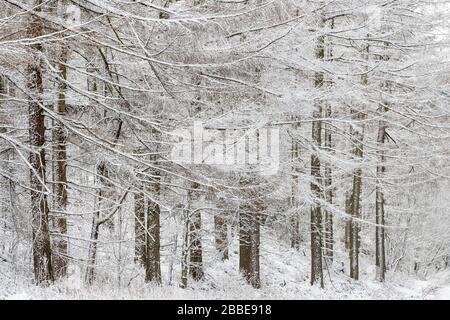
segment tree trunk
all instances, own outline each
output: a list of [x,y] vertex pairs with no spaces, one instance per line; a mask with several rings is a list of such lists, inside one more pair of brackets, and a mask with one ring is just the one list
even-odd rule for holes
[[216,250],[219,254],[221,260],[228,260],[229,256],[228,249],[228,224],[227,217],[228,215],[227,204],[225,203],[225,199],[219,197],[217,206],[219,211],[214,216],[215,243]]
[[[329,262],[333,262],[333,247],[334,243],[333,230],[333,215],[328,208],[324,212],[324,253],[325,257]],[[331,162],[326,162],[324,170],[324,185],[325,201],[331,206],[333,202],[332,177],[332,173]],[[324,149],[330,154],[332,150],[332,137],[329,123],[326,123],[324,130]],[[327,105],[325,113],[326,118],[331,118],[331,106]]]
[[[145,265],[146,269],[146,281],[149,282],[154,281],[160,284],[161,280],[160,253],[160,207],[158,203],[148,198],[147,207],[147,223],[146,246],[146,261]],[[152,188],[151,193],[159,200],[160,191],[159,172],[154,175],[158,177],[156,181],[152,183]]]
[[[321,190],[320,159],[314,150],[311,159],[311,176],[312,180],[311,185],[311,189],[312,193],[315,198],[314,202],[311,207],[311,285],[319,284],[323,288],[322,250],[322,239],[321,235],[322,223],[322,217],[321,206],[316,202],[321,196],[322,191]],[[314,143],[318,146],[321,142],[321,125],[320,121],[315,120],[312,125],[312,136]],[[321,113],[316,111],[314,118],[319,118]]]
[[[296,139],[296,133],[295,129],[299,127],[298,123],[293,123],[292,128],[294,129],[291,135],[291,160],[292,166],[291,195],[289,201],[289,205],[293,212],[291,219],[291,247],[298,250],[300,245],[300,233],[299,229],[300,225],[299,219],[300,217],[298,211],[298,195],[297,197],[298,189],[298,170],[297,163],[299,156],[299,145]],[[291,117],[291,121],[295,121],[300,120],[295,115]]]
[[[325,257],[329,263],[333,263],[334,247],[333,215],[329,208],[324,211],[324,253]],[[328,102],[325,109],[325,114],[326,122],[324,126],[324,149],[331,158],[333,152],[332,145],[332,132],[331,127],[332,107]],[[325,200],[330,208],[333,203],[332,174],[332,167],[331,160],[329,160],[325,163],[324,174],[324,192]],[[333,59],[333,47],[331,42],[327,41],[326,47],[327,59]],[[330,28],[334,30],[334,19],[330,19]],[[331,80],[329,80],[327,86],[331,90],[333,84]]]
[[[184,219],[183,234],[182,252],[181,261],[181,277],[180,288],[186,288],[188,283],[189,261],[189,255],[190,239],[189,235],[190,223],[190,209],[188,205],[183,211],[183,221]],[[188,203],[189,205],[189,198]]]
[[[378,127],[378,133],[377,140],[378,148],[377,153],[379,162],[377,166],[376,202],[376,240],[375,238],[376,244],[375,262],[376,268],[376,279],[381,282],[385,281],[386,266],[385,251],[385,202],[383,188],[383,177],[384,179],[386,169],[385,164],[386,160],[385,147],[384,145],[387,133],[386,131],[387,127],[387,123],[384,119],[380,119]],[[388,102],[383,101],[380,110],[383,117],[388,110]],[[386,51],[384,55],[382,55],[381,60],[386,62],[390,60],[389,53]],[[391,93],[389,81],[386,81],[384,85],[385,90]],[[385,42],[385,51],[391,45],[387,42]]]
[[[0,107],[3,102],[4,101],[2,100],[7,98],[7,78],[3,76],[0,73]],[[6,132],[6,129],[0,127],[0,133],[2,133]]]
[[190,246],[190,255],[189,272],[193,279],[197,281],[201,280],[204,276],[203,269],[203,256],[202,252],[201,229],[201,211],[197,206],[199,205],[199,201],[200,197],[197,190],[201,186],[197,183],[192,183],[189,198],[191,202],[191,207],[189,228]]
[[377,139],[379,150],[378,149],[379,163],[377,167],[376,203],[376,257],[375,261],[376,267],[376,277],[378,281],[383,282],[385,281],[385,274],[386,270],[385,259],[385,231],[384,227],[385,223],[384,202],[384,194],[382,188],[382,181],[386,169],[384,164],[385,162],[385,151],[383,150],[386,132],[386,125],[384,121],[380,119]]
[[[51,249],[48,218],[49,211],[45,181],[46,177],[45,171],[46,169],[44,144],[45,144],[45,126],[43,109],[41,109],[43,89],[41,65],[41,61],[42,45],[39,43],[30,44],[32,51],[32,58],[27,67],[27,88],[29,96],[28,106],[29,110],[29,135],[31,151],[29,156],[30,170],[31,206],[32,222],[32,240],[33,261],[35,280],[37,284],[44,284],[53,281],[54,277],[53,274]],[[37,39],[43,35],[43,23],[41,19],[35,15],[31,15],[30,21],[26,31],[30,39]],[[35,11],[39,11],[42,3],[42,0],[35,0],[33,5]]]
[[146,231],[145,224],[146,226],[145,215],[145,209],[144,194],[140,191],[134,194],[134,204],[135,226],[135,256],[134,258],[135,262],[145,266],[146,256],[145,250],[146,246]]
[[[313,201],[311,208],[310,218],[311,222],[310,226],[311,230],[311,285],[319,284],[323,289],[322,248],[322,212],[321,207],[317,200],[322,197],[321,164],[318,154],[318,152],[321,146],[322,134],[322,123],[320,119],[322,115],[322,103],[324,102],[317,98],[316,105],[316,109],[313,113],[312,132],[313,149],[311,156],[311,192],[315,199]],[[322,61],[324,57],[324,36],[319,36],[316,52],[316,58],[320,61]],[[324,81],[324,74],[321,72],[316,72],[314,82],[315,88],[318,90],[323,87]],[[323,26],[323,21],[321,25]]]
[[260,192],[254,187],[249,189],[249,186],[255,186],[256,181],[253,177],[247,176],[242,176],[240,180],[240,184],[242,188],[243,198],[239,210],[239,269],[249,284],[250,284],[255,288],[260,288],[260,233],[261,215],[264,208],[264,204],[262,200]]
[[[351,242],[350,238],[351,218],[346,216],[345,223],[345,248],[346,250],[350,250],[350,242]],[[352,215],[351,207],[352,203],[352,195],[351,190],[347,192],[346,191],[345,202],[345,212],[350,216]]]
[[[351,200],[351,206],[350,210],[352,215],[350,224],[349,235],[350,243],[349,247],[350,267],[350,277],[356,280],[359,280],[359,263],[360,241],[360,237],[359,233],[360,229],[360,224],[358,220],[361,218],[361,209],[360,205],[361,203],[362,181],[362,168],[360,167],[354,170],[353,179],[353,186]],[[353,154],[356,159],[362,159],[363,155],[363,140],[364,136],[363,131],[363,124],[353,132],[353,141],[354,145]],[[360,112],[357,117],[358,120],[363,120],[363,116]]]
[[229,259],[228,248],[228,228],[226,218],[220,213],[219,213],[214,216],[215,239],[215,243],[216,249],[219,254],[221,260],[227,260]]
[[[96,171],[98,186],[99,187],[96,195],[97,203],[97,208],[93,215],[90,240],[88,257],[86,273],[85,277],[85,281],[88,285],[92,284],[95,277],[95,268],[98,242],[100,226],[101,210],[102,203],[104,202],[106,195],[103,184],[106,184],[107,182],[104,178],[109,175],[107,163],[105,161],[101,161],[97,166]],[[117,144],[122,130],[123,122],[120,118],[119,120],[118,126],[113,138],[113,145]],[[106,222],[110,222],[109,218]]]
[[[97,203],[97,208],[93,215],[90,240],[89,249],[85,279],[86,284],[90,285],[93,283],[95,276],[95,267],[97,251],[97,247],[99,234],[100,222],[100,218],[101,208],[104,196],[103,189],[100,185],[96,195]],[[99,186],[102,179],[106,174],[106,164],[102,161],[97,167],[97,180]]]
[[[67,192],[67,159],[66,150],[67,136],[63,125],[60,121],[56,121],[53,131],[53,150],[55,165],[55,196],[54,211],[52,221],[53,231],[57,234],[53,240],[53,261],[54,273],[56,278],[62,278],[67,275],[68,259],[68,253],[66,213],[68,197]],[[57,107],[55,111],[61,117],[65,116],[66,112],[66,93],[67,85],[60,80]],[[68,59],[68,49],[63,47],[60,58],[61,62],[58,66],[60,77],[65,80],[67,79],[67,69],[65,65]]]
[[[361,163],[354,171],[353,178],[353,186],[351,202],[351,211],[352,217],[349,237],[350,239],[349,258],[350,262],[350,277],[358,281],[359,278],[359,263],[360,241],[360,222],[358,221],[361,217],[362,172]],[[353,127],[351,132],[353,147],[353,155],[355,159],[362,160],[363,156],[364,125],[364,121],[366,117],[363,111],[352,111],[355,113],[354,118],[358,123]],[[368,78],[367,73],[362,75],[362,85],[367,86],[368,82]],[[367,45],[365,49],[364,57],[367,62],[369,59],[369,45]]]

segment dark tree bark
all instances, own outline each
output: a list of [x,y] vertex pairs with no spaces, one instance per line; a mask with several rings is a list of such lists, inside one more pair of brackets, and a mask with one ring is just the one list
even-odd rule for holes
[[385,281],[386,264],[385,261],[385,214],[384,203],[385,205],[384,195],[382,187],[382,180],[386,170],[385,163],[386,157],[383,149],[385,141],[386,131],[386,122],[380,119],[377,139],[379,150],[378,149],[379,162],[377,169],[376,201],[376,257],[375,261],[376,267],[376,277],[378,281],[383,282]]
[[134,204],[135,226],[135,262],[144,265],[146,260],[145,254],[146,242],[146,231],[145,227],[146,223],[145,218],[145,209],[144,194],[141,192],[136,192],[134,195]]
[[[54,212],[52,218],[53,231],[57,234],[53,240],[53,262],[55,277],[60,278],[67,277],[68,257],[67,228],[66,213],[68,197],[67,192],[67,159],[66,148],[67,138],[64,126],[60,121],[56,121],[53,131],[53,151],[55,174],[55,193]],[[66,112],[66,93],[67,85],[61,80],[59,86],[58,100],[55,112],[61,117],[65,116]],[[68,52],[67,48],[62,48],[60,57],[61,63],[58,64],[58,69],[60,76],[63,80],[67,79],[67,69],[65,64],[68,59]]]
[[[5,77],[1,75],[0,76],[0,100],[2,100],[6,98],[7,92],[7,81]],[[0,105],[2,102],[4,101],[0,101]],[[2,130],[4,129],[2,128],[0,128],[0,130]],[[2,132],[4,131],[0,131]]]
[[[322,210],[320,204],[316,201],[322,197],[322,187],[321,164],[318,152],[321,147],[322,139],[322,123],[320,119],[322,116],[322,102],[319,97],[316,102],[316,109],[313,113],[312,132],[313,149],[311,156],[311,192],[315,199],[311,207],[310,219],[311,237],[311,285],[319,284],[322,288],[324,286],[323,279],[322,256]],[[320,61],[322,61],[324,57],[324,36],[320,36],[316,48],[316,58]],[[316,72],[314,82],[315,88],[319,90],[324,84],[324,74],[321,72]],[[321,25],[323,26],[323,20]]]
[[[190,209],[188,205],[183,211],[183,219],[184,223],[183,230],[182,256],[181,257],[181,277],[180,288],[186,288],[188,283],[189,261],[189,250],[190,242],[189,244],[190,239],[189,235],[190,217]],[[189,198],[188,203],[189,205]]]
[[[90,240],[88,257],[87,262],[87,267],[85,277],[85,282],[90,285],[93,283],[95,276],[95,267],[97,251],[97,245],[99,236],[100,222],[100,215],[101,211],[102,203],[104,199],[104,191],[102,187],[100,187],[97,192],[96,199],[97,197],[97,208],[93,215],[92,223]],[[100,185],[102,180],[107,174],[106,164],[102,161],[97,167],[97,184]]]
[[[379,120],[377,141],[378,147],[377,153],[379,162],[377,166],[376,202],[376,240],[375,238],[376,246],[375,260],[376,270],[376,279],[381,282],[385,281],[386,268],[385,237],[385,201],[383,189],[383,180],[386,170],[385,164],[386,160],[385,142],[387,134],[387,121],[383,118]],[[383,117],[389,109],[389,101],[383,101],[380,107],[380,111]],[[388,80],[383,84],[383,89],[390,93],[391,93],[391,86]],[[390,57],[387,51],[381,57],[381,61],[389,61]],[[387,41],[385,44],[385,51],[390,45]],[[384,27],[389,30],[389,27]]]
[[181,280],[180,287],[185,288],[187,287],[188,279],[188,274],[196,281],[202,280],[204,275],[203,268],[203,257],[201,237],[201,208],[198,208],[200,196],[199,192],[200,184],[196,182],[190,182],[190,188],[187,193],[187,203],[184,212],[184,222],[183,241],[181,263]]
[[351,208],[352,202],[352,194],[351,190],[347,192],[346,191],[345,200],[345,211],[350,217],[345,218],[345,249],[348,250],[350,249],[350,242],[351,242],[350,238],[351,218],[350,218],[352,214]]
[[[362,181],[362,169],[360,165],[354,170],[353,177],[353,186],[351,200],[351,211],[352,217],[349,237],[350,239],[349,253],[350,267],[350,277],[356,280],[359,280],[359,263],[360,241],[360,222],[358,221],[361,217],[362,208],[361,207]],[[353,151],[352,151],[354,159],[361,161],[364,154],[363,150],[364,144],[363,145],[364,137],[364,121],[366,117],[365,113],[361,111],[353,111],[353,117],[356,121],[356,125],[352,126],[351,133],[353,147]],[[365,60],[369,60],[369,44],[365,48],[364,56]],[[362,77],[362,85],[367,86],[368,82],[368,77],[366,73]]]
[[[29,156],[29,160],[31,167],[30,172],[31,204],[32,226],[32,237],[33,265],[36,284],[45,284],[54,280],[53,272],[52,257],[49,230],[49,222],[48,218],[49,212],[45,183],[46,175],[45,148],[44,150],[45,138],[45,119],[43,110],[41,107],[42,103],[43,85],[42,79],[41,60],[42,47],[41,43],[37,42],[30,45],[32,52],[32,56],[27,68],[27,88],[29,96],[28,106],[29,132],[30,146],[32,149]],[[43,35],[43,23],[41,19],[35,15],[31,15],[27,30],[28,37],[34,39],[38,38]],[[37,12],[41,9],[42,0],[37,0],[33,4]]]
[[189,228],[190,246],[190,255],[189,272],[193,279],[197,281],[201,280],[204,276],[203,267],[203,257],[201,235],[201,210],[198,208],[200,196],[198,190],[200,186],[199,184],[194,182],[191,186],[190,194],[191,208]]
[[[328,209],[324,209],[324,255],[328,262],[332,262],[333,260],[334,234],[333,229],[333,213]],[[324,169],[324,185],[325,201],[331,206],[333,202],[332,175],[331,163],[327,162]],[[332,149],[332,137],[330,128],[327,122],[324,129],[324,148],[327,152],[331,153]],[[325,112],[325,118],[331,118],[331,106],[327,105]]]
[[[160,284],[161,280],[160,253],[160,208],[159,204],[151,199],[148,199],[147,206],[147,223],[146,246],[146,261],[145,265],[146,273],[146,282],[154,281]],[[152,182],[150,186],[152,195],[159,199],[160,193],[160,173],[155,171],[154,173],[156,181]]]
[[[311,233],[311,285],[319,284],[323,288],[322,250],[322,238],[321,234],[322,230],[322,213],[321,206],[316,202],[314,202],[311,207],[311,219],[310,223]],[[320,199],[322,191],[321,189],[320,159],[314,150],[311,159],[311,178],[312,176],[311,189],[312,193],[316,199]],[[312,137],[316,145],[320,145],[321,141],[321,125],[320,121],[314,121],[312,127]],[[314,118],[320,118],[320,113],[316,111]]]
[[257,179],[249,174],[244,174],[240,179],[241,192],[242,194],[241,204],[239,208],[239,269],[249,284],[256,288],[260,288],[261,284],[260,279],[260,228],[262,216],[265,206],[262,191],[258,189]]
[[[298,209],[298,184],[299,186],[298,177],[298,167],[297,162],[300,155],[299,148],[299,144],[296,137],[296,132],[295,130],[299,128],[299,123],[293,123],[292,127],[293,131],[291,134],[291,156],[292,168],[291,195],[289,199],[289,204],[290,208],[294,210],[291,219],[291,247],[298,250],[300,245],[300,231],[299,229],[300,225]],[[295,115],[291,116],[291,121],[295,121],[299,120],[299,117]]]
[[[351,210],[351,218],[349,232],[349,236],[350,242],[349,247],[350,269],[350,277],[356,280],[359,280],[359,263],[360,241],[360,222],[358,221],[361,217],[361,204],[362,182],[362,168],[360,166],[354,170],[353,181],[350,212]],[[352,134],[354,147],[353,152],[355,159],[362,159],[363,155],[363,127],[361,126],[355,129]],[[360,112],[356,117],[356,118],[363,121],[363,116]]]
[[228,215],[228,208],[224,198],[219,198],[218,200],[217,207],[219,211],[214,216],[215,243],[216,249],[220,256],[220,260],[228,260],[229,256],[228,249],[228,223],[227,219]]

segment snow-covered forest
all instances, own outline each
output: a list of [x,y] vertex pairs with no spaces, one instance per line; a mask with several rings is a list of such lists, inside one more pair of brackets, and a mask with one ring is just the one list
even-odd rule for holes
[[449,299],[450,295],[450,1],[429,0],[0,0],[0,299],[102,299],[106,298],[151,299]]

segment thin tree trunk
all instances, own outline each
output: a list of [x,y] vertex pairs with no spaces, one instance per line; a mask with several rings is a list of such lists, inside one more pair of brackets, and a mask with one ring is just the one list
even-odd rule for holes
[[219,212],[214,215],[215,244],[216,250],[219,254],[221,260],[229,260],[228,245],[228,223],[227,218],[228,214],[227,205],[225,202],[225,199],[219,197],[217,205]]
[[[333,263],[334,247],[333,213],[327,208],[324,212],[324,255],[329,263]],[[332,132],[331,127],[332,107],[328,102],[325,109],[325,117],[327,120],[324,126],[324,148],[331,158],[333,150],[332,147]],[[332,174],[332,165],[330,159],[325,163],[324,174],[324,186],[325,200],[330,208],[333,203]],[[333,47],[331,42],[327,41],[326,47],[327,59],[333,59]],[[329,78],[327,86],[331,91],[333,83]],[[334,30],[334,19],[330,19],[330,28]]]
[[195,207],[199,205],[199,199],[200,197],[197,190],[200,186],[198,183],[193,183],[191,187],[190,194],[191,207],[195,209],[191,211],[191,214],[189,226],[190,246],[190,255],[189,272],[193,279],[197,281],[201,280],[204,276],[203,267],[203,255],[202,250],[201,231],[201,210]]
[[248,187],[255,184],[255,179],[248,176],[243,176],[240,180],[240,186],[246,190],[242,191],[244,195],[239,210],[239,269],[249,284],[250,284],[255,288],[260,288],[260,231],[261,217],[264,206],[260,193],[256,188],[250,188]]
[[[322,239],[321,235],[322,223],[322,213],[321,207],[315,200],[311,207],[311,285],[319,284],[323,288],[322,250]],[[321,196],[321,190],[320,159],[314,150],[311,159],[311,175],[312,179],[311,186],[312,195],[318,200]],[[313,140],[316,145],[320,145],[321,141],[321,123],[317,120],[313,122],[312,129],[312,134]],[[316,111],[314,118],[319,118],[320,112]]]
[[[94,213],[92,221],[90,241],[86,272],[85,279],[86,284],[90,285],[93,283],[95,276],[95,266],[96,260],[98,239],[99,235],[101,206],[103,201],[103,189],[101,186],[98,191],[96,196],[97,202],[97,208]],[[97,180],[99,183],[106,173],[106,164],[102,161],[97,167]]]
[[[42,45],[38,42],[30,45],[33,55],[31,60],[27,67],[27,88],[29,96],[28,106],[29,110],[29,133],[30,145],[32,149],[30,153],[29,160],[31,166],[30,173],[32,227],[32,236],[33,264],[36,284],[43,284],[54,281],[48,218],[49,211],[46,190],[45,180],[46,174],[45,151],[44,147],[45,141],[45,125],[43,109],[41,109],[43,89],[41,62]],[[27,30],[28,37],[32,39],[37,39],[43,35],[43,23],[41,19],[35,15],[31,15],[30,21]],[[42,0],[35,0],[33,6],[35,11],[40,11]]]
[[[160,253],[160,207],[158,203],[148,198],[147,207],[147,223],[146,246],[146,281],[149,282],[154,281],[160,284],[161,280]],[[156,181],[152,183],[152,195],[159,199],[160,191],[159,172],[154,175],[157,176]]]
[[245,207],[241,206],[239,213],[239,270],[249,282],[252,276],[251,259],[251,242],[250,233],[251,217],[250,213],[245,211]]
[[[56,121],[53,131],[53,151],[55,163],[55,196],[54,211],[52,221],[53,231],[57,233],[53,240],[53,264],[55,277],[60,278],[67,277],[68,257],[67,228],[66,213],[68,197],[67,192],[67,159],[66,150],[67,136],[63,125],[60,121]],[[55,111],[61,117],[65,116],[66,112],[66,91],[67,87],[64,81],[60,81],[59,88],[57,107]],[[67,79],[67,69],[65,65],[68,58],[68,49],[63,47],[60,58],[61,62],[58,66],[60,76],[63,80]]]
[[227,260],[229,259],[228,248],[228,227],[226,219],[222,213],[219,213],[214,216],[215,236],[215,243],[216,249],[220,256],[221,261],[222,260]]
[[[361,217],[362,172],[360,164],[354,171],[353,178],[353,186],[351,202],[351,211],[352,217],[349,237],[350,239],[349,258],[350,262],[350,277],[356,280],[359,280],[359,263],[360,241],[360,222],[358,221]],[[353,128],[351,133],[353,145],[353,155],[355,159],[362,160],[363,156],[364,124],[365,114],[361,111],[356,111],[354,118],[358,123]],[[365,49],[364,57],[367,62],[369,59],[369,45],[367,45]],[[362,77],[362,85],[367,86],[368,82],[368,77],[366,73]]]
[[[353,186],[351,200],[351,225],[349,231],[350,247],[349,245],[350,268],[350,277],[356,280],[359,280],[359,263],[360,241],[360,225],[359,220],[361,216],[361,209],[360,205],[361,203],[362,181],[362,168],[360,167],[354,170],[353,179]],[[363,127],[362,126],[353,132],[354,145],[353,154],[356,159],[362,159],[363,155]],[[360,120],[364,120],[361,112],[356,118]]]
[[170,287],[172,285],[173,275],[173,267],[177,251],[178,243],[178,233],[176,232],[173,236],[172,240],[173,240],[171,255],[171,256],[169,259],[169,283],[168,283]]
[[253,217],[251,223],[250,240],[251,238],[251,264],[252,276],[250,282],[254,288],[260,288],[261,285],[260,280],[260,234],[261,214],[258,210],[253,213]]
[[[108,169],[106,161],[101,161],[97,166],[96,174],[99,187],[96,197],[97,201],[97,210],[94,211],[92,222],[89,249],[85,279],[85,281],[88,285],[92,284],[95,277],[95,268],[98,242],[100,226],[101,211],[101,207],[105,197],[104,187],[101,182],[108,176]],[[120,120],[117,129],[113,138],[114,144],[117,144],[121,133],[123,122],[124,121]],[[106,222],[110,221],[109,218]]]
[[[320,119],[322,115],[322,102],[319,98],[316,104],[316,109],[313,113],[312,132],[312,138],[314,149],[311,155],[311,192],[315,199],[311,207],[310,219],[311,237],[311,285],[319,284],[323,288],[324,285],[323,280],[322,255],[322,212],[321,207],[317,200],[321,198],[322,194],[321,162],[317,153],[321,147],[322,133],[322,123]],[[324,57],[324,36],[319,36],[316,52],[316,58],[320,61],[322,61]],[[318,89],[322,88],[324,84],[324,74],[321,72],[316,72],[315,77],[315,88]]]
[[[300,233],[299,229],[300,225],[299,219],[300,217],[298,211],[298,195],[297,197],[298,189],[298,172],[297,163],[299,156],[299,145],[296,140],[295,129],[291,135],[291,152],[292,174],[293,172],[291,183],[291,195],[289,201],[289,205],[293,212],[291,219],[291,247],[298,250],[300,246]],[[291,117],[292,122],[298,120],[298,117],[295,115]],[[292,127],[294,129],[298,128],[298,123],[294,123]]]
[[376,277],[378,281],[383,282],[385,281],[385,274],[386,270],[385,259],[385,229],[384,227],[385,223],[384,194],[382,188],[382,181],[386,169],[385,166],[385,151],[383,150],[386,132],[386,125],[384,121],[380,119],[377,139],[379,150],[378,149],[379,163],[377,167],[376,203],[376,257],[375,261],[376,267]]
[[[351,219],[352,218],[348,217],[345,220],[345,248],[346,250],[350,250],[350,244],[351,242],[350,237]],[[352,194],[351,190],[346,192],[345,201],[345,211],[350,217],[352,214],[351,208],[352,202]]]
[[146,226],[145,215],[145,208],[144,195],[141,191],[134,194],[134,204],[135,226],[135,255],[134,259],[136,263],[138,263],[145,266],[146,256],[145,250],[146,246],[146,231],[145,224]]
[[[333,215],[328,208],[324,212],[324,254],[326,258],[329,262],[333,262],[333,247],[334,243],[333,230]],[[333,202],[332,177],[332,172],[331,163],[327,162],[324,169],[324,185],[325,201],[331,206]],[[329,125],[327,122],[324,129],[324,148],[329,154],[332,150],[332,137]],[[327,105],[325,113],[326,118],[331,118],[331,106]]]
[[[3,100],[7,98],[7,80],[4,76],[0,75],[0,107],[3,102]],[[6,129],[2,127],[0,127],[0,133],[2,133],[6,132]]]
[[[376,240],[375,238],[376,246],[375,260],[376,270],[376,279],[381,282],[385,281],[386,266],[385,239],[385,201],[383,189],[383,179],[385,175],[386,168],[385,164],[386,160],[386,156],[384,146],[387,133],[387,123],[384,119],[380,119],[378,127],[378,134],[377,138],[378,150],[377,152],[378,156],[377,174],[376,195]],[[386,52],[382,56],[381,60],[386,62],[390,60],[390,56],[386,49],[391,45],[388,42],[384,43]],[[388,110],[388,101],[382,103],[380,110],[383,117]],[[384,87],[390,94],[390,85],[389,81],[385,81]],[[385,26],[387,32],[389,32],[389,27]]]
[[[188,283],[189,261],[189,255],[190,239],[189,235],[190,223],[190,208],[188,205],[183,211],[183,218],[184,222],[183,231],[182,254],[181,259],[181,277],[180,288],[186,288]],[[188,203],[189,205],[189,198]]]
[[[150,171],[151,181],[147,184],[147,189],[152,198],[147,198],[147,206],[146,239],[146,258],[145,267],[146,273],[145,280],[148,282],[154,281],[161,285],[160,245],[160,206],[158,202],[161,198],[161,173],[159,169],[155,168],[151,168]],[[152,136],[156,141],[151,159],[154,167],[158,165],[159,153],[160,149],[159,142],[161,139],[161,133],[155,129],[152,129]]]

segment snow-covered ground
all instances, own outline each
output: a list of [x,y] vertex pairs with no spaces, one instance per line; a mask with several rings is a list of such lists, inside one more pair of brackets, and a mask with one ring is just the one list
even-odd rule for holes
[[450,272],[442,272],[432,277],[428,283],[427,288],[427,294],[426,299],[445,300],[450,300]]
[[443,272],[435,275],[426,280],[420,280],[398,273],[388,273],[387,283],[381,284],[373,279],[373,273],[370,267],[371,259],[362,259],[361,281],[351,280],[342,270],[338,262],[325,270],[325,290],[309,286],[309,259],[307,245],[298,252],[283,245],[278,245],[276,241],[270,241],[262,246],[261,267],[262,288],[258,290],[251,287],[240,277],[237,269],[238,263],[237,250],[230,250],[230,260],[223,262],[217,261],[211,264],[206,264],[206,272],[205,281],[198,283],[191,283],[188,289],[180,289],[175,280],[173,285],[166,285],[159,286],[144,283],[141,277],[131,279],[119,288],[116,283],[108,282],[97,283],[89,288],[84,285],[80,274],[73,274],[67,280],[46,288],[40,288],[31,284],[31,279],[0,269],[0,299],[390,299],[450,299],[450,272]]

